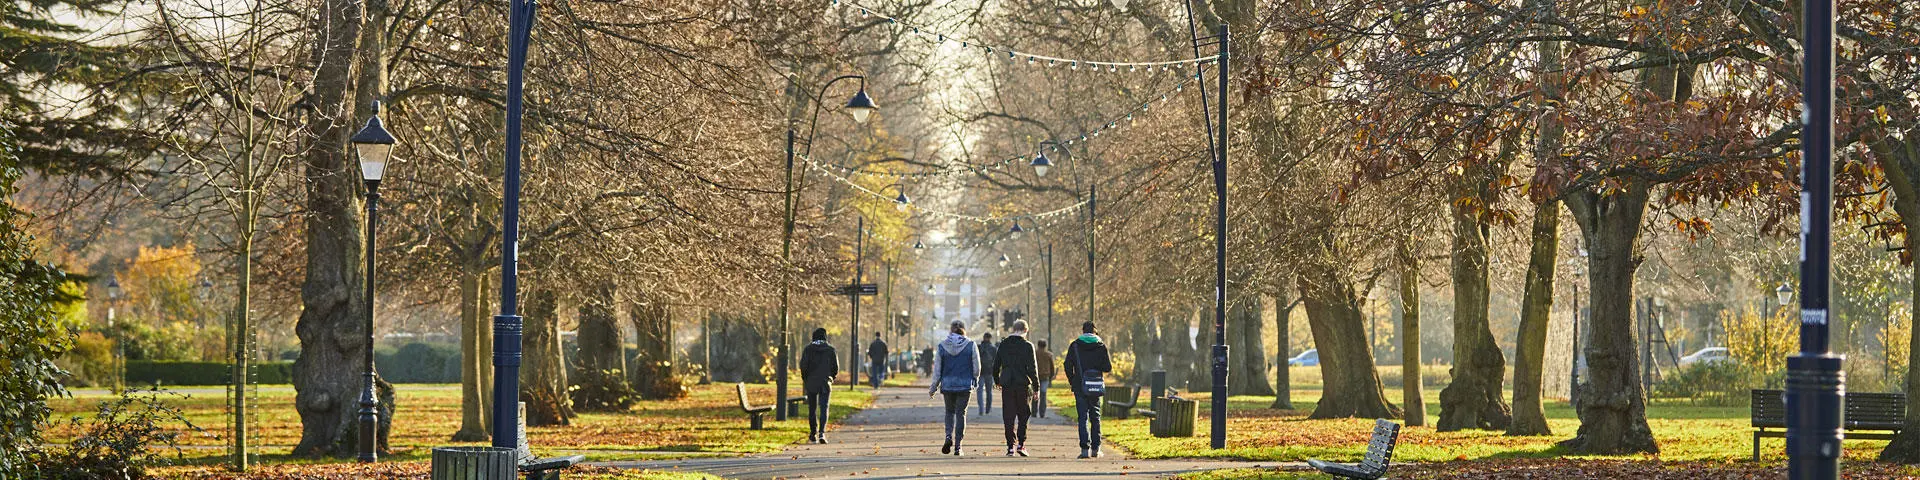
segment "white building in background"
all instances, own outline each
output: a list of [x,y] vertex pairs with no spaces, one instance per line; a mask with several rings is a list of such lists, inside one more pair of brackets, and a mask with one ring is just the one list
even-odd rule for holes
[[983,269],[971,267],[949,267],[932,270],[930,284],[932,292],[927,294],[931,301],[929,306],[915,313],[921,317],[925,331],[931,332],[931,339],[945,338],[947,331],[947,324],[956,319],[967,321],[970,334],[984,329],[984,321],[990,306],[988,295],[993,289],[989,273]]

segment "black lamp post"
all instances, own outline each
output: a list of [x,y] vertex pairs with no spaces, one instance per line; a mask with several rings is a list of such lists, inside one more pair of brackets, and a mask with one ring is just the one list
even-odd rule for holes
[[364,328],[366,333],[364,387],[359,400],[358,423],[358,461],[364,463],[376,462],[376,436],[378,425],[378,413],[375,389],[374,348],[374,318],[373,311],[376,273],[375,266],[375,240],[377,229],[377,205],[380,197],[378,190],[395,139],[383,127],[377,114],[378,108],[376,103],[376,114],[350,139],[358,152],[363,180],[367,193],[367,219],[365,256],[367,264],[365,284],[366,307]]
[[[784,196],[785,210],[782,243],[782,265],[788,267],[781,281],[780,306],[780,340],[778,344],[776,381],[777,399],[775,410],[777,421],[784,421],[790,412],[787,405],[791,358],[790,298],[791,286],[791,261],[793,237],[795,226],[795,206],[797,193],[794,187],[794,161],[797,132],[791,128],[787,132],[786,155],[786,178]],[[857,79],[861,81],[861,88],[843,107],[855,123],[864,123],[878,107],[864,89],[865,77],[860,75],[843,75],[828,81],[813,98],[815,108],[810,120],[803,154],[809,156],[818,121],[824,95],[833,85],[843,80]]]
[[516,448],[521,441],[519,427],[519,371],[523,356],[523,318],[518,315],[517,289],[519,242],[519,209],[521,185],[522,123],[524,104],[524,73],[531,30],[535,19],[536,5],[534,0],[509,0],[509,34],[505,126],[504,187],[503,200],[500,298],[500,313],[494,317],[494,386],[492,394],[493,412],[490,419],[491,445],[497,448]]
[[117,302],[124,295],[116,276],[110,278],[107,286],[109,302],[108,304],[107,319],[109,333],[114,336],[116,353],[114,363],[117,364],[116,373],[113,384],[117,388],[124,386],[125,376],[125,355],[124,340],[116,326]]
[[1572,333],[1570,340],[1570,368],[1569,403],[1578,406],[1579,396],[1579,368],[1581,355],[1580,344],[1581,331],[1580,326],[1582,313],[1580,303],[1580,283],[1583,279],[1586,266],[1583,261],[1590,256],[1586,249],[1581,248],[1578,250],[1579,258],[1574,261],[1573,274],[1576,280],[1572,286],[1573,290],[1573,306]]
[[1802,81],[1802,216],[1800,278],[1801,283],[1799,353],[1788,357],[1784,404],[1786,411],[1786,447],[1789,477],[1795,480],[1838,479],[1843,437],[1841,427],[1845,391],[1844,356],[1829,351],[1829,299],[1831,282],[1832,164],[1834,0],[1807,0],[1802,7],[1803,44]]

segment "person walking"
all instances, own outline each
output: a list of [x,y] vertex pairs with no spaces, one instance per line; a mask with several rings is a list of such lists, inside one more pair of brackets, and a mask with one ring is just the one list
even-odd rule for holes
[[1054,356],[1050,353],[1048,343],[1045,339],[1037,342],[1036,356],[1038,387],[1037,392],[1034,397],[1036,406],[1034,410],[1038,417],[1043,418],[1047,417],[1047,392],[1057,369],[1054,363]]
[[886,361],[889,354],[888,346],[882,339],[880,334],[876,332],[874,341],[868,347],[867,354],[870,364],[869,378],[873,388],[879,388],[884,381],[887,371]]
[[800,366],[809,415],[809,443],[828,444],[824,434],[828,421],[830,394],[834,380],[838,373],[837,355],[833,346],[826,339],[827,333],[824,328],[816,328],[811,335],[812,340],[802,351]]
[[1111,361],[1107,348],[1095,331],[1095,322],[1087,321],[1082,324],[1083,334],[1072,342],[1066,350],[1063,367],[1071,388],[1075,394],[1080,444],[1082,452],[1078,459],[1101,457],[1101,401],[1104,395],[1104,376],[1112,371]]
[[1002,391],[1002,411],[1007,447],[1006,455],[1026,457],[1028,453],[1024,446],[1033,406],[1032,397],[1039,387],[1038,372],[1034,347],[1025,338],[1029,328],[1024,320],[1016,320],[1013,324],[1011,334],[998,345],[993,375]]
[[922,350],[916,361],[918,368],[923,375],[933,376],[932,364],[934,356],[934,349],[930,347]]
[[992,332],[986,332],[978,344],[979,353],[982,363],[983,372],[987,373],[978,385],[978,395],[977,400],[979,407],[979,415],[991,414],[995,380],[990,373],[997,370],[993,362],[997,360],[997,349]]
[[941,454],[963,455],[961,448],[966,422],[965,413],[969,397],[979,380],[981,357],[975,344],[965,336],[965,323],[957,320],[950,324],[950,334],[940,343],[937,354],[932,355],[930,396],[938,393],[944,396],[944,408],[945,440]]

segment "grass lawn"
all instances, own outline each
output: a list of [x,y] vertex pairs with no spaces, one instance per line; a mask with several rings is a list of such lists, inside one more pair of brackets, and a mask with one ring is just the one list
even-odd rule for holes
[[[629,411],[613,413],[579,412],[568,427],[531,427],[527,433],[537,455],[584,454],[591,461],[743,454],[777,451],[806,437],[804,421],[775,422],[769,414],[765,430],[749,430],[748,416],[740,411],[733,384],[690,385],[690,396],[681,400],[642,401]],[[417,463],[423,473],[431,446],[480,445],[447,440],[460,424],[459,389],[442,386],[398,385],[395,427],[390,439],[393,454],[384,458],[400,468]],[[185,464],[218,464],[225,455],[230,428],[223,394],[208,395],[166,395],[165,402],[179,409],[198,430],[176,423],[170,426],[181,432],[179,462]],[[268,389],[254,403],[253,437],[260,464],[283,469],[319,468],[308,464],[329,462],[288,457],[302,430],[293,406],[294,394],[291,390]],[[114,398],[99,392],[53,401],[54,419],[91,417],[100,402]],[[872,404],[871,392],[863,390],[854,392],[836,391],[832,398],[832,416],[838,420]],[[49,443],[66,443],[79,431],[63,421],[46,432]],[[774,388],[770,385],[748,385],[749,396],[756,405],[774,403]],[[179,476],[206,469],[180,469],[169,474]],[[590,478],[689,478],[615,476]]]
[[[1783,439],[1771,438],[1762,440],[1762,462],[1751,463],[1752,437],[1747,407],[1703,407],[1663,401],[1649,406],[1649,423],[1661,449],[1661,454],[1604,457],[1568,456],[1554,445],[1573,436],[1580,422],[1567,402],[1553,401],[1545,409],[1554,435],[1533,437],[1508,437],[1493,431],[1436,432],[1432,427],[1404,427],[1395,454],[1395,462],[1421,463],[1519,459],[1656,460],[1667,462],[1731,462],[1751,466],[1784,466]],[[1306,419],[1321,395],[1318,385],[1294,385],[1292,397],[1296,410],[1268,410],[1272,397],[1230,397],[1228,449],[1214,450],[1208,446],[1209,395],[1203,391],[1185,395],[1200,402],[1200,417],[1195,438],[1156,438],[1149,434],[1147,418],[1102,421],[1105,437],[1141,458],[1226,458],[1247,460],[1300,462],[1310,458],[1347,462],[1360,460],[1373,427],[1373,419]],[[1852,440],[1846,442],[1844,454],[1849,462],[1871,461],[1886,441]],[[1062,384],[1050,390],[1050,404],[1067,416],[1073,416],[1072,396]],[[1428,426],[1437,422],[1439,389],[1426,389]]]

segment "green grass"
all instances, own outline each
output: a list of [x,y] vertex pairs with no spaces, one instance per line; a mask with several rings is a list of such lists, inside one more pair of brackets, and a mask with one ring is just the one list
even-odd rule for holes
[[[1509,437],[1498,431],[1437,432],[1430,426],[1404,428],[1396,452],[1396,462],[1443,462],[1486,459],[1547,458],[1596,459],[1603,458],[1658,459],[1665,461],[1750,461],[1753,449],[1748,408],[1692,406],[1681,402],[1657,401],[1648,406],[1648,421],[1662,452],[1656,455],[1600,456],[1571,455],[1554,445],[1573,436],[1579,425],[1575,411],[1564,401],[1551,401],[1544,408],[1553,435],[1532,437]],[[1228,448],[1215,450],[1208,445],[1208,393],[1200,392],[1182,395],[1200,402],[1200,417],[1195,438],[1157,438],[1150,435],[1147,419],[1137,417],[1125,420],[1104,419],[1104,436],[1141,458],[1212,458],[1263,461],[1303,461],[1310,458],[1349,462],[1358,461],[1363,454],[1373,425],[1373,419],[1307,419],[1321,395],[1318,385],[1295,385],[1291,396],[1296,410],[1268,410],[1272,397],[1235,396],[1229,399],[1230,410]],[[1848,461],[1871,460],[1887,442],[1853,439],[1844,444]],[[1072,396],[1063,386],[1050,390],[1050,405],[1066,416],[1073,417]],[[1762,462],[1770,464],[1784,461],[1783,439],[1762,439]],[[1437,423],[1439,389],[1426,389],[1427,426]],[[1397,397],[1398,391],[1388,391],[1389,396]]]

